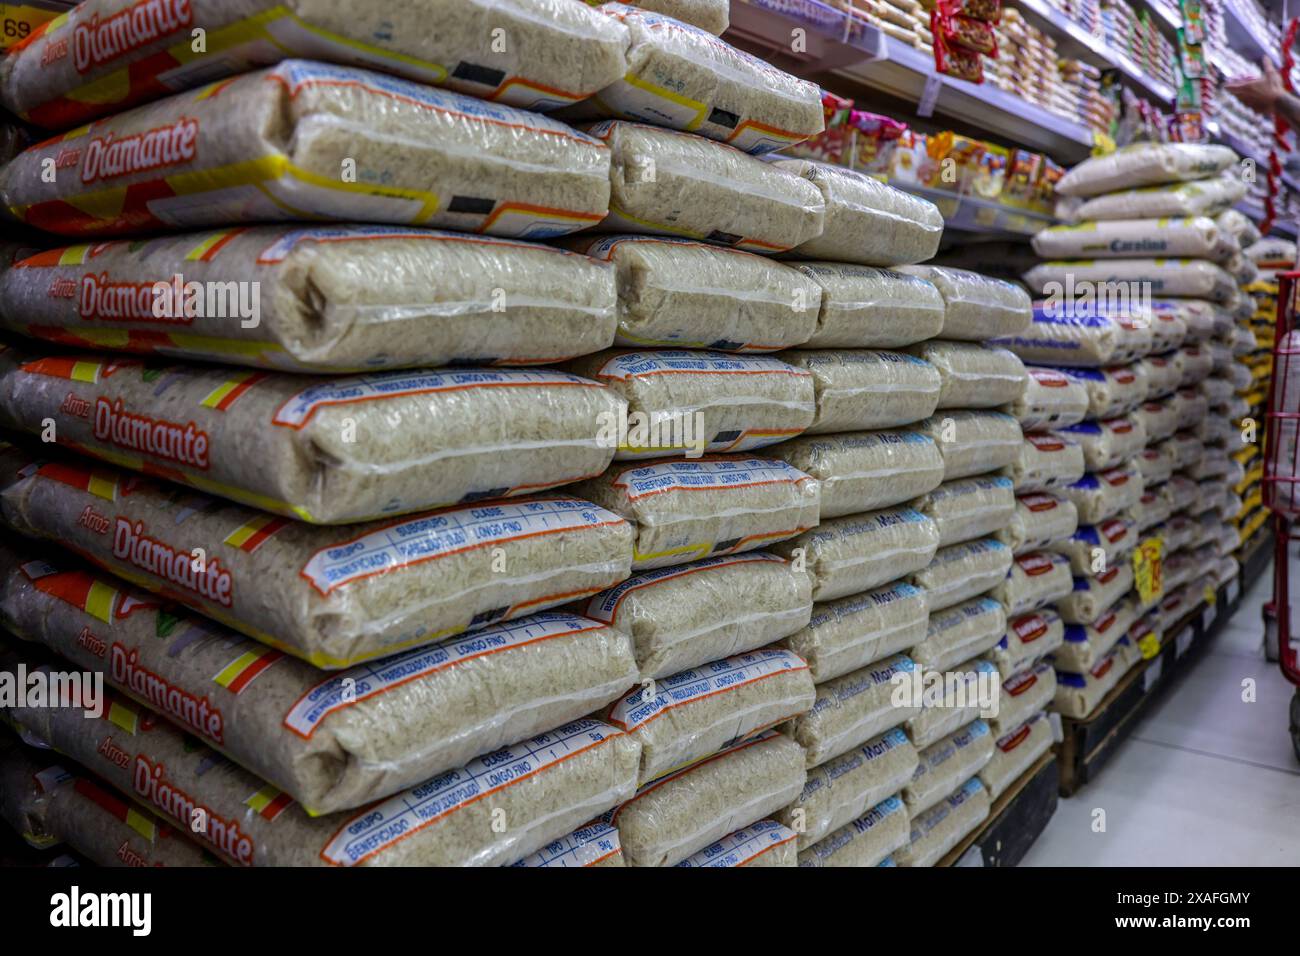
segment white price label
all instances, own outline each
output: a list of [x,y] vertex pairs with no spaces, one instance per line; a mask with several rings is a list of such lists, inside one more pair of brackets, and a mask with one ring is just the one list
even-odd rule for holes
[[1188,626],[1183,629],[1176,638],[1175,645],[1175,655],[1176,659],[1182,657],[1190,647],[1194,638],[1194,631],[1192,627]]
[[943,80],[940,74],[935,73],[928,76],[916,109],[917,115],[924,118],[932,116],[938,96],[943,86]]
[[1207,605],[1203,610],[1201,616],[1201,626],[1203,631],[1207,632],[1216,620],[1217,614],[1217,607],[1214,605]]
[[1060,714],[1055,712],[1048,713],[1048,719],[1052,732],[1053,738],[1056,743],[1063,743],[1064,737],[1062,719]]
[[1144,692],[1148,692],[1159,680],[1162,674],[1163,662],[1163,658],[1157,657],[1151,661],[1144,674]]

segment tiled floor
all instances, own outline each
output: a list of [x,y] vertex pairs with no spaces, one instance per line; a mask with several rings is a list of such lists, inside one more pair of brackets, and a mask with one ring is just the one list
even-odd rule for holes
[[[1300,765],[1293,753],[1288,732],[1288,707],[1294,688],[1283,679],[1277,664],[1264,661],[1260,608],[1271,596],[1271,577],[1266,574],[1249,587],[1235,615],[1203,651],[1192,669],[1167,688],[1093,780],[1072,798],[1060,800],[1057,812],[1021,865],[1030,866],[1232,865],[1300,865]],[[1258,698],[1251,704],[1242,701],[1244,679],[1254,679]],[[1104,810],[1105,832],[1094,831],[1097,809]],[[1300,572],[1300,559],[1291,559]]]

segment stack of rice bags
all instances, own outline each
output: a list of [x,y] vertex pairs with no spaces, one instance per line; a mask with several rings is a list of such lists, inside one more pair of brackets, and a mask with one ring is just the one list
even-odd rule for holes
[[[594,11],[578,0],[456,4],[464,29],[398,30],[366,62],[418,77],[445,76],[455,93],[344,65],[293,60],[168,98],[160,79],[119,62],[79,78],[43,52],[63,35],[52,30],[4,62],[4,101],[33,120],[64,127],[98,111],[156,100],[37,145],[0,171],[0,186],[13,213],[51,232],[95,238],[168,228],[220,227],[204,233],[69,247],[25,260],[2,277],[3,324],[40,341],[0,351],[0,415],[10,429],[37,432],[53,417],[61,446],[154,477],[143,480],[81,457],[37,460],[18,446],[3,447],[4,520],[27,536],[57,542],[189,609],[164,608],[119,580],[18,540],[4,556],[4,619],[9,628],[91,668],[107,671],[110,645],[119,716],[150,705],[233,761],[222,781],[201,770],[216,754],[181,746],[175,725],[138,719],[136,766],[166,766],[223,826],[193,837],[228,863],[293,865],[685,862],[720,838],[731,842],[709,858],[794,864],[793,832],[759,820],[794,799],[805,784],[802,747],[761,727],[808,709],[814,697],[808,665],[790,651],[753,649],[803,627],[812,606],[807,580],[766,554],[708,585],[749,616],[692,634],[671,607],[654,610],[649,639],[622,609],[656,606],[639,586],[620,604],[607,593],[634,571],[744,552],[817,525],[819,483],[780,460],[671,460],[648,475],[629,473],[628,412],[695,390],[712,448],[747,449],[803,430],[816,416],[812,373],[768,358],[760,369],[728,356],[613,356],[544,369],[646,332],[654,340],[703,301],[724,314],[705,342],[779,349],[795,289],[814,301],[818,291],[800,272],[758,258],[742,291],[628,284],[639,268],[515,238],[552,239],[584,227],[679,233],[732,246],[704,267],[711,278],[743,272],[741,247],[778,252],[820,236],[828,205],[818,184],[750,157],[821,130],[819,91],[687,25],[613,4]],[[10,715],[139,801],[152,796],[95,755],[99,729],[18,711]],[[466,96],[465,91],[544,110],[597,94],[574,109],[693,127],[690,134],[617,121],[582,132],[544,116]],[[701,757],[707,764],[667,819],[640,783]],[[734,371],[764,382],[750,418],[718,424],[735,395],[713,384]],[[669,70],[710,108],[669,113],[645,76]],[[489,53],[476,15],[515,26],[508,54]],[[210,309],[214,286],[245,294],[248,314]],[[79,6],[60,31],[123,6],[108,0]],[[372,223],[248,228],[250,222],[302,218]],[[647,367],[687,373],[670,388],[645,387]],[[356,37],[312,46],[347,63]],[[656,680],[673,677],[674,707],[662,713]],[[114,350],[180,358],[170,365],[112,356]],[[66,172],[47,182],[39,172],[53,154]],[[166,56],[171,36],[130,56]],[[697,693],[709,679],[729,694]]]
[[[895,571],[910,570],[909,583],[924,593],[929,612],[924,632],[907,653],[917,670],[916,687],[926,675],[937,679],[940,690],[907,716],[902,732],[919,753],[919,765],[900,796],[912,822],[909,842],[892,858],[900,866],[932,866],[987,817],[991,799],[976,776],[994,752],[994,731],[982,718],[978,690],[994,679],[994,665],[982,657],[1005,635],[1007,616],[1000,597],[1012,565],[1011,549],[994,534],[1010,520],[1014,509],[1012,481],[1001,472],[1019,458],[1023,436],[1017,420],[998,408],[1018,397],[1023,388],[1024,367],[1012,353],[986,346],[982,340],[1023,330],[1029,319],[1029,299],[1020,287],[961,269],[915,265],[901,270],[935,285],[943,300],[943,322],[927,341],[911,346],[907,352],[933,371],[931,414],[910,427],[937,452],[938,467],[910,505],[933,528],[934,550],[925,562],[908,568],[895,561]],[[895,478],[898,494],[905,489]]]
[[[1218,526],[1208,516],[1193,527],[1193,516],[1218,514],[1222,499],[1223,433],[1206,411],[1224,398],[1211,376],[1216,366],[1216,334],[1228,334],[1238,294],[1234,278],[1220,265],[1239,253],[1237,237],[1211,218],[1100,220],[1046,230],[1034,238],[1035,251],[1055,260],[1031,269],[1024,281],[1039,295],[1032,330],[1004,343],[1029,363],[1041,363],[1083,388],[1087,399],[1084,420],[1054,432],[1079,444],[1087,474],[1063,490],[1078,510],[1079,527],[1070,541],[1055,548],[1071,558],[1075,590],[1057,607],[1067,627],[1063,646],[1054,654],[1059,688],[1054,709],[1077,719],[1089,714],[1139,656],[1134,638],[1160,633],[1189,608],[1191,576],[1165,576],[1166,594],[1143,603],[1134,589],[1130,556],[1141,538],[1160,535],[1178,574],[1192,574],[1193,568],[1172,552],[1209,543]],[[1198,197],[1196,177],[1222,173],[1236,159],[1229,150],[1181,145],[1133,147],[1102,159],[1089,160],[1066,175],[1059,188],[1068,195],[1085,196],[1081,215],[1118,215],[1126,203],[1163,208]],[[1163,253],[1171,258],[1130,258],[1140,252]],[[1126,193],[1115,189],[1143,185]]]

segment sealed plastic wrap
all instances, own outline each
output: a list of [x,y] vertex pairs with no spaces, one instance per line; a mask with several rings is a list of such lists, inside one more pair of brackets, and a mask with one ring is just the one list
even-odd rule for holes
[[[677,454],[698,455],[704,452],[735,452],[755,449],[801,433],[813,420],[815,406],[812,375],[769,356],[739,356],[721,352],[690,350],[608,351],[575,360],[568,368],[580,375],[599,382],[628,402],[628,426],[617,435],[617,460],[657,458]],[[616,418],[603,420],[613,427],[619,423]]]
[[916,430],[928,435],[935,441],[944,460],[945,481],[978,475],[1010,466],[1018,459],[1023,441],[1023,433],[1017,420],[1004,412],[982,410],[944,410],[916,424]]
[[1185,341],[1177,345],[1189,344],[1206,339],[1215,334],[1222,321],[1222,309],[1214,303],[1199,299],[1178,298],[1174,299],[1154,299],[1149,303],[1152,314],[1156,321],[1153,325],[1159,325],[1162,317],[1169,315],[1181,320],[1186,329]]
[[1140,219],[1097,221],[1050,227],[1033,236],[1033,250],[1042,259],[1101,259],[1155,256],[1166,258],[1202,258],[1222,263],[1236,250],[1236,240],[1208,216],[1173,219]]
[[1001,336],[1011,336],[1023,332],[1030,324],[1032,311],[1029,296],[1019,285],[966,270],[940,266],[917,265],[904,267],[900,270],[927,279],[939,289],[945,300],[945,320],[938,339],[983,341]]
[[814,605],[810,622],[806,627],[780,642],[808,662],[814,681],[820,684],[912,647],[924,639],[928,620],[928,599],[925,591],[910,584],[899,581],[858,595]]
[[[729,0],[635,0],[629,5],[669,17],[719,36],[727,30],[729,23]],[[585,0],[593,6],[600,6],[600,0]]]
[[781,459],[818,480],[821,485],[821,519],[865,512],[898,504],[924,494],[939,486],[944,476],[943,460],[936,443],[928,436],[908,429],[798,437],[768,448],[765,453]]
[[1104,156],[1090,158],[1071,169],[1056,185],[1057,193],[1067,196],[1094,196],[1137,187],[1205,179],[1223,173],[1238,161],[1238,155],[1227,146],[1178,142],[1174,143],[1136,143]]
[[988,597],[980,597],[931,614],[925,639],[911,650],[911,655],[917,664],[929,670],[949,670],[992,648],[1004,635],[1007,623],[1005,610],[998,601]]
[[587,132],[611,147],[609,214],[601,226],[608,231],[675,236],[707,241],[759,253],[780,253],[821,233],[825,204],[817,187],[796,175],[727,146],[693,135],[636,123],[604,122],[592,125]]
[[656,236],[616,235],[574,238],[565,244],[586,256],[612,263],[617,276],[617,345],[625,347],[703,348],[731,352],[765,352],[801,345],[815,333],[822,304],[822,288],[814,279],[771,258],[691,240]]
[[1120,365],[1103,368],[1062,368],[1063,374],[1085,387],[1088,397],[1088,419],[1106,419],[1125,414],[1140,405],[1148,396],[1148,382],[1140,365]]
[[686,868],[729,868],[745,866],[752,867],[797,867],[796,832],[770,819],[756,822],[727,835],[679,862],[675,866]]
[[1152,528],[1168,520],[1172,514],[1172,508],[1169,500],[1162,492],[1162,488],[1147,487],[1138,502],[1122,513],[1123,517],[1134,522],[1140,534],[1144,534]]
[[[617,320],[614,270],[587,258],[545,245],[432,230],[386,226],[257,226],[78,246],[37,253],[0,277],[0,325],[17,332],[71,347],[155,354],[301,372],[345,372],[454,363],[521,365],[554,363],[612,345]],[[186,309],[187,290],[211,288],[214,282],[222,289],[256,290],[244,299],[234,296]],[[77,289],[67,296],[48,296],[49,288]]]
[[[308,217],[430,226],[466,232],[543,239],[597,224],[608,213],[610,152],[603,144],[552,119],[360,69],[289,59],[269,69],[246,74],[101,120],[31,147],[0,171],[0,193],[14,214],[32,226],[67,235],[92,236]],[[41,168],[57,159],[67,169],[54,181],[42,175]],[[339,173],[353,168],[355,181]]]
[[1064,640],[1065,626],[1059,615],[1051,608],[1042,608],[1031,612],[1009,617],[1006,632],[1003,637],[986,657],[996,666],[1003,681],[1008,680],[1058,649]]
[[1209,261],[1198,259],[1173,259],[1134,258],[1101,260],[1056,260],[1037,265],[1022,277],[1032,291],[1045,294],[1054,288],[1065,288],[1075,284],[1103,285],[1107,287],[1138,285],[1157,296],[1202,298],[1221,303],[1228,303],[1236,293],[1237,281],[1221,267]]
[[1208,402],[1193,386],[1179,389],[1171,399],[1179,428],[1188,430],[1186,438],[1178,439],[1181,441],[1192,438],[1198,441],[1203,441],[1203,437],[1198,434],[1200,425],[1209,413]]
[[788,650],[766,648],[737,655],[644,683],[613,703],[600,718],[632,735],[641,743],[641,784],[723,749],[729,743],[804,712],[814,704],[815,690],[806,662]]
[[[627,32],[616,23],[581,4],[543,0],[398,2],[381,8],[339,7],[320,0],[256,1],[238,4],[214,0],[158,5],[122,0],[98,0],[78,5],[12,52],[0,73],[4,107],[43,127],[63,128],[201,83],[294,56],[367,66],[424,83],[442,84],[475,97],[542,111],[587,97],[618,78],[626,71]],[[203,51],[193,48],[195,30],[207,35]],[[503,33],[511,42],[494,42]]]
[[[530,855],[630,796],[635,791],[639,746],[627,734],[592,719],[581,719],[489,754],[360,810],[314,816],[254,775],[129,701],[113,699],[100,719],[87,720],[78,708],[18,708],[9,713],[40,739],[93,770],[123,794],[132,795],[173,815],[169,822],[189,829],[191,808],[202,806],[211,825],[192,837],[225,861],[244,866],[504,866]],[[514,825],[503,830],[491,822],[502,811]]]
[[1102,312],[1081,306],[1053,304],[1049,301],[1035,305],[1032,325],[1021,334],[993,340],[992,344],[1008,348],[1028,363],[1039,363],[1066,368],[1094,368],[1130,362],[1150,352],[1152,337],[1149,320],[1137,312],[1123,309]]
[[893,699],[899,681],[908,679],[916,671],[916,664],[907,655],[897,655],[817,685],[817,700],[810,711],[785,725],[791,737],[805,748],[807,767],[813,768],[853,750],[868,740],[918,715],[920,706],[896,706]]
[[1016,557],[1005,579],[991,595],[1004,606],[1008,615],[1018,615],[1045,607],[1071,593],[1073,582],[1069,559],[1054,552],[1039,551],[1022,554]]
[[920,421],[935,412],[940,390],[940,375],[934,367],[912,355],[889,351],[855,350],[802,350],[781,353],[780,357],[791,365],[811,373],[816,395],[816,415],[808,432],[816,434],[898,427]]
[[1146,434],[1148,445],[1171,437],[1177,429],[1178,415],[1174,399],[1168,398],[1164,400],[1145,402],[1130,415]]
[[1078,511],[1072,501],[1055,495],[1038,492],[1016,496],[1014,513],[997,533],[1000,540],[1009,546],[1015,555],[1042,549],[1073,534],[1078,526]]
[[[963,663],[958,669],[942,674],[943,682],[940,697],[935,701],[924,700],[921,712],[904,724],[905,731],[917,749],[923,749],[982,715],[980,681],[993,682],[998,680],[996,666],[988,660],[976,659]],[[996,687],[996,683],[986,683],[986,687]]]
[[1117,565],[1126,560],[1138,544],[1138,531],[1136,523],[1130,519],[1119,517],[1107,520],[1097,525],[1081,525],[1071,537],[1053,544],[1050,549],[1067,557],[1074,574],[1083,576]]
[[1086,468],[1082,446],[1064,433],[1030,433],[1025,435],[1017,458],[1006,470],[1018,494],[1040,492],[1069,485],[1083,477]]
[[[1243,250],[1259,242],[1261,237],[1259,229],[1247,216],[1235,209],[1230,209],[1216,216],[1216,223],[1224,230],[1233,236]],[[1286,240],[1271,240],[1275,242],[1283,242]],[[1290,251],[1294,252],[1293,244]],[[1295,261],[1293,255],[1291,261]]]
[[[1175,472],[1179,471],[1190,467],[1201,458],[1205,450],[1203,443],[1192,431],[1182,431],[1177,433],[1165,443],[1169,446]],[[1173,510],[1181,510],[1187,504],[1181,504]]]
[[448,369],[412,372],[392,371],[327,380],[283,373],[251,373],[212,366],[147,363],[134,359],[104,361],[88,354],[33,354],[10,349],[0,352],[0,424],[38,436],[53,428],[61,445],[136,471],[159,474],[203,491],[278,514],[322,525],[354,522],[466,502],[538,492],[602,473],[612,460],[613,443],[600,441],[600,422],[618,420],[620,399],[599,383],[554,370]]
[[989,719],[990,727],[998,739],[1021,724],[1034,714],[1045,709],[1052,701],[1056,691],[1055,673],[1051,664],[1045,661],[1040,661],[1030,668],[1020,672],[1002,683],[997,715]]
[[106,867],[193,867],[219,865],[220,861],[187,836],[188,821],[177,827],[137,805],[127,806],[118,795],[109,793],[101,783],[69,762],[71,770],[16,745],[10,746],[0,739],[0,819],[9,824],[28,845],[43,850],[62,843],[96,865]]
[[1016,502],[1011,480],[1002,476],[992,476],[946,482],[913,502],[913,507],[934,520],[939,532],[939,546],[944,547],[994,533],[1005,526],[1014,514]]
[[1061,494],[1075,504],[1081,524],[1097,524],[1117,515],[1138,503],[1144,490],[1141,473],[1135,466],[1127,465],[1102,472],[1085,474],[1082,479],[1060,490]]
[[1231,381],[1225,377],[1212,376],[1201,380],[1195,387],[1207,401],[1208,405],[1212,408],[1224,406],[1231,398],[1235,390]]
[[666,460],[648,464],[616,466],[597,479],[574,486],[575,492],[623,516],[634,525],[633,569],[645,569],[684,564],[715,555],[751,551],[800,534],[818,524],[819,486],[816,480],[780,460],[737,456],[713,456],[691,460]]
[[788,825],[800,824],[798,847],[803,850],[859,817],[881,801],[897,793],[910,780],[918,765],[917,751],[902,730],[895,727],[850,751],[809,770],[804,790],[795,801],[776,815],[777,819]]
[[627,56],[627,72],[574,109],[576,115],[602,115],[657,124],[727,143],[748,154],[765,154],[797,143],[823,131],[825,122],[819,86],[781,71],[765,61],[736,48],[707,31],[664,15],[607,2],[599,10],[628,27],[631,43]]
[[1040,712],[996,741],[994,754],[977,776],[994,800],[1007,791],[1039,758],[1050,750],[1054,740],[1050,721],[1046,713]]
[[[1188,330],[1186,322],[1175,310],[1167,308],[1158,308],[1153,305],[1150,311],[1153,353],[1161,353],[1180,347],[1188,341]],[[1162,300],[1168,302],[1174,300]]]
[[[111,577],[71,563],[59,564],[0,548],[0,615],[9,629],[104,677],[107,683],[152,707],[318,813],[359,806],[461,765],[472,758],[589,713],[611,701],[639,678],[627,636],[597,622],[569,613],[545,612],[329,676],[195,615],[189,615]],[[93,633],[108,649],[102,655],[82,637]]]
[[812,846],[800,851],[798,859],[800,867],[865,867],[885,865],[892,854],[906,846],[909,839],[909,819],[905,808],[898,796],[890,796],[873,807],[864,814],[834,831]]
[[1110,607],[1133,586],[1133,570],[1130,562],[1123,561],[1098,574],[1075,577],[1073,593],[1059,601],[1056,608],[1067,624],[1092,624],[1098,621]]
[[938,409],[992,408],[1014,402],[1024,392],[1026,376],[1024,365],[1016,355],[1005,349],[993,348],[976,343],[933,340],[914,346],[909,351],[936,367],[941,379]]
[[714,557],[690,564],[638,573],[617,586],[592,598],[582,612],[588,617],[605,622],[630,636],[640,678],[648,681],[773,643],[806,627],[812,610],[809,578],[785,561],[766,552],[749,552],[741,555]]
[[799,796],[806,779],[803,751],[793,739],[771,730],[735,744],[687,767],[645,784],[627,801],[613,810],[608,818],[618,829],[626,862],[633,867],[673,866],[740,828],[770,816]]
[[1128,189],[1088,198],[1074,210],[1074,215],[1080,220],[1100,220],[1200,216],[1214,216],[1228,209],[1245,197],[1249,187],[1240,175],[1229,174],[1179,184]]
[[[1192,546],[1194,538],[1197,532],[1197,523],[1185,515],[1177,514],[1170,518],[1161,529],[1161,536],[1164,543],[1164,550],[1168,553]],[[1192,489],[1196,487],[1193,482]]]
[[923,568],[932,560],[939,545],[939,533],[934,521],[907,505],[822,521],[818,526],[794,538],[772,545],[772,550],[792,561],[800,551],[812,583],[812,597],[817,602],[833,600],[869,590]]
[[1020,423],[1024,431],[1061,427],[1078,423],[1088,416],[1089,398],[1086,388],[1058,370],[1027,365],[1025,389],[1011,404],[1008,410]]
[[1181,386],[1185,388],[1195,386],[1213,372],[1213,355],[1203,342],[1202,344],[1185,346],[1178,350],[1178,360],[1181,366],[1182,375]]
[[438,641],[467,629],[518,618],[612,586],[630,574],[633,532],[624,519],[587,501],[563,495],[543,495],[483,506],[460,506],[383,522],[336,528],[307,525],[111,471],[58,460],[34,465],[0,491],[5,522],[28,536],[54,540],[153,592],[159,591],[269,645],[331,670]]
[[898,348],[931,338],[939,333],[944,321],[944,301],[937,288],[922,278],[887,269],[836,262],[795,262],[789,264],[821,288],[820,307],[816,317],[816,331],[805,343],[807,348]]
[[925,590],[931,613],[944,609],[977,596],[1001,584],[1012,564],[1012,553],[1009,547],[995,538],[985,538],[939,549],[930,564],[910,577],[911,582]]
[[910,817],[921,814],[952,793],[964,781],[977,774],[992,757],[995,749],[993,738],[987,722],[977,719],[928,747],[920,753],[916,772],[901,793]]
[[617,829],[603,820],[595,820],[548,844],[537,852],[510,865],[515,867],[532,868],[553,868],[622,867],[626,865],[623,859]]
[[917,263],[930,259],[937,252],[944,225],[943,215],[932,202],[887,185],[870,176],[841,166],[801,159],[779,160],[778,165],[807,179],[819,187],[826,204],[825,226],[821,235],[803,243],[794,250],[796,254],[815,259],[883,266]]
[[1147,438],[1143,426],[1130,415],[1099,421],[1088,421],[1062,429],[1060,433],[1081,446],[1085,463],[1089,471],[1104,471],[1132,460],[1146,446]]
[[973,777],[935,806],[911,821],[911,831],[908,845],[891,854],[895,862],[900,867],[933,867],[988,817],[990,810],[989,794],[977,777]]
[[1105,654],[1094,667],[1082,672],[1058,671],[1055,698],[1051,708],[1054,712],[1076,719],[1084,719],[1095,710],[1102,700],[1115,686],[1127,670],[1126,657],[1122,649],[1128,638],[1124,638],[1121,643]]

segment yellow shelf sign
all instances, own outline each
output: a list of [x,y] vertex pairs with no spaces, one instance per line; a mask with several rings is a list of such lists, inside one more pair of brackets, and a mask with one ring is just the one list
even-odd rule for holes
[[1163,574],[1162,567],[1163,539],[1156,535],[1141,541],[1135,551],[1132,558],[1136,590],[1143,605],[1147,605],[1159,600],[1163,595]]

